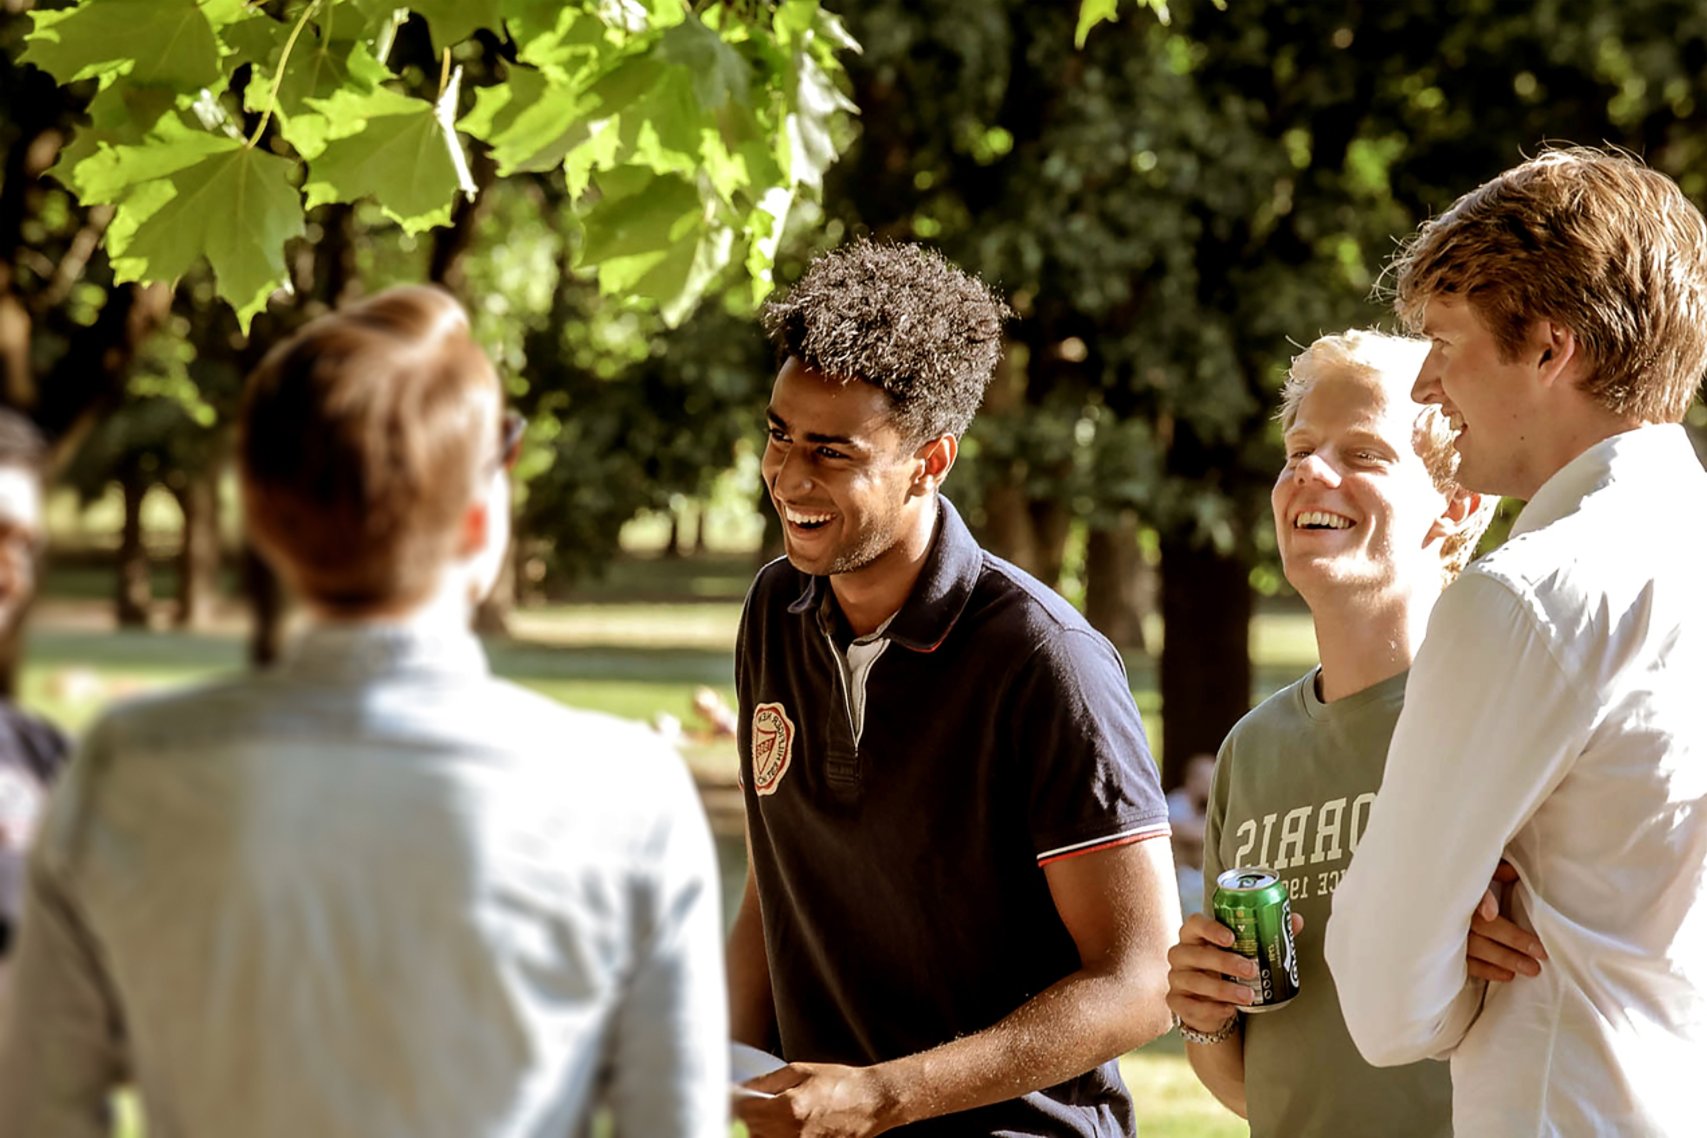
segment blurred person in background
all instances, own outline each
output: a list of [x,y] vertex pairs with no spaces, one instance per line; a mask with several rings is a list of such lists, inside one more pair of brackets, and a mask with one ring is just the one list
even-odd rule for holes
[[1165,803],[1120,657],[1055,591],[981,549],[941,489],[999,357],[1006,308],[982,283],[920,246],[858,242],[820,257],[765,317],[782,358],[769,406],[763,478],[784,526],[785,557],[762,569],[745,603],[737,647],[740,764],[751,854],[746,891],[728,943],[733,1029],[739,1043],[778,1046],[787,1065],[747,1084],[774,1097],[740,1100],[737,1111],[755,1136],[1024,1134],[1057,1138],[1115,1138],[1133,1133],[1133,1107],[1116,1058],[1167,1030],[1165,951],[1179,918]]
[[1200,753],[1188,758],[1183,782],[1166,796],[1176,874],[1178,879],[1182,912],[1187,915],[1203,911],[1205,899],[1202,884],[1202,871],[1207,813],[1214,773],[1215,755]]
[[150,1133],[175,1138],[515,1138],[582,1133],[601,1102],[624,1137],[727,1135],[727,1038],[716,877],[708,828],[683,763],[643,728],[569,709],[492,677],[469,618],[498,575],[511,509],[508,468],[522,434],[457,302],[432,287],[397,287],[315,321],[272,352],[248,382],[241,416],[240,477],[250,532],[312,617],[279,669],[117,707],[93,726],[51,803],[32,856],[14,1002],[0,1030],[0,1134],[48,1138],[106,1136],[108,1095],[119,1082],[135,1080]]
[[[1707,674],[1707,478],[1682,424],[1707,368],[1707,220],[1671,179],[1622,154],[1575,148],[1547,151],[1471,191],[1422,228],[1395,263],[1399,313],[1432,343],[1412,394],[1440,407],[1452,424],[1463,486],[1526,501],[1504,545],[1474,563],[1439,599],[1415,659],[1377,802],[1337,897],[1325,944],[1352,1038],[1369,1061],[1386,1066],[1451,1055],[1455,1133],[1462,1138],[1563,1134],[1676,1135],[1702,1132],[1701,1108],[1690,1074],[1707,1065]],[[1512,914],[1545,945],[1551,963],[1536,980],[1489,989],[1464,964],[1460,930],[1502,857],[1516,869]]]
[[[25,855],[46,800],[47,791],[69,754],[67,740],[56,727],[19,709],[10,699],[0,701],[0,1007],[5,1002],[10,960],[22,907]],[[48,446],[32,422],[10,410],[0,408],[0,640],[15,640],[35,591],[38,560],[44,536],[42,501]]]
[[[1234,932],[1208,915],[1188,916],[1171,956],[1170,998],[1194,1071],[1216,1098],[1249,1121],[1253,1138],[1327,1138],[1371,1134],[1404,1138],[1450,1138],[1451,1084],[1445,1067],[1428,1061],[1389,1070],[1372,1067],[1355,1051],[1321,950],[1335,886],[1354,858],[1405,694],[1407,671],[1437,598],[1469,561],[1496,505],[1458,487],[1449,425],[1439,411],[1413,403],[1409,392],[1428,349],[1426,342],[1361,330],[1320,338],[1294,360],[1281,397],[1286,460],[1271,495],[1284,574],[1310,608],[1321,664],[1247,713],[1222,744],[1210,798],[1201,888],[1212,895],[1218,874],[1232,868],[1267,867],[1287,882],[1296,931],[1299,995],[1262,1015],[1244,1015],[1251,989],[1226,978],[1254,976],[1254,962],[1230,952]],[[1478,953],[1528,970],[1538,965],[1494,942],[1501,935],[1527,945],[1529,936],[1496,914],[1468,937]]]

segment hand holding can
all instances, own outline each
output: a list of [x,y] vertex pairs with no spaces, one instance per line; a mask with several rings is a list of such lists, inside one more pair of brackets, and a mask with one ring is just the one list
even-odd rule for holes
[[1239,867],[1219,874],[1211,905],[1216,919],[1233,931],[1234,941],[1228,950],[1251,959],[1256,964],[1255,977],[1227,975],[1229,981],[1250,987],[1253,1000],[1244,1010],[1249,1014],[1272,1010],[1290,1002],[1299,992],[1298,967],[1289,894],[1285,883],[1273,871],[1260,867]]

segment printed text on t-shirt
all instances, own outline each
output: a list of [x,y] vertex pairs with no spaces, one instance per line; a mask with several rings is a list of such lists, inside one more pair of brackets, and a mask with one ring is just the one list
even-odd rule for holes
[[1354,852],[1367,824],[1369,809],[1376,797],[1372,791],[1351,799],[1341,797],[1323,803],[1302,805],[1282,813],[1274,812],[1239,822],[1233,832],[1238,848],[1229,866],[1261,866],[1277,871],[1341,860]]

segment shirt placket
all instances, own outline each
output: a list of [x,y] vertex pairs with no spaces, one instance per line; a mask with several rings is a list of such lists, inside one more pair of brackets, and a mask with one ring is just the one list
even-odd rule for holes
[[839,795],[846,796],[858,791],[860,782],[861,767],[858,744],[855,737],[852,697],[836,646],[829,631],[820,628],[825,659],[837,698],[828,701],[825,729],[826,741],[824,773],[827,785]]

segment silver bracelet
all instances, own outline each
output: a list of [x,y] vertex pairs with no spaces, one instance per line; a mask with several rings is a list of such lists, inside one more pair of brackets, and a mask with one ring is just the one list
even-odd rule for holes
[[1205,1045],[1219,1044],[1227,1039],[1239,1028],[1240,1016],[1236,1010],[1220,1029],[1212,1033],[1204,1033],[1185,1025],[1176,1013],[1173,1017],[1173,1025],[1179,1032],[1183,1039],[1194,1044]]

